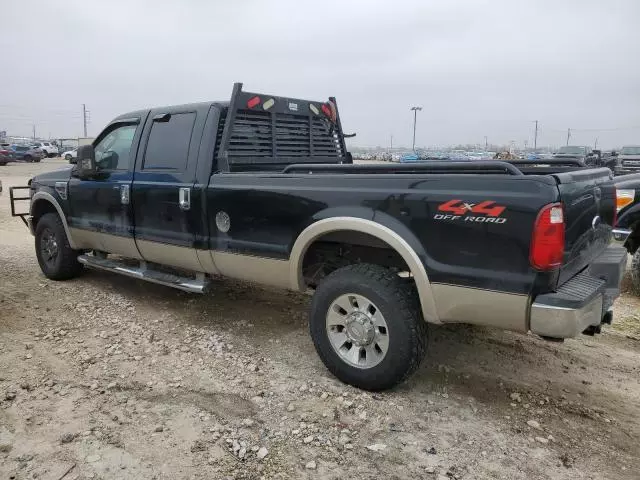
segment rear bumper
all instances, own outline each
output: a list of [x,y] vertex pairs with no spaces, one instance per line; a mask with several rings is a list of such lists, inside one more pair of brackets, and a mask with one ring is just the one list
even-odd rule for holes
[[[611,246],[588,268],[565,283],[554,292],[537,296],[531,306],[530,317],[530,330],[534,333],[544,337],[557,338],[567,338],[574,337],[591,327],[596,327],[600,325],[620,292],[620,283],[626,267],[627,253],[625,249],[617,246]],[[609,314],[607,320],[611,319]]]

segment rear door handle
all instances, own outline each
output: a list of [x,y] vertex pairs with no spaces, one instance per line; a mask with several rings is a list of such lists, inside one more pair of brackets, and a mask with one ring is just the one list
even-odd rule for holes
[[190,195],[191,189],[187,187],[182,187],[184,188],[179,188],[179,205],[181,209],[186,211],[190,209]]

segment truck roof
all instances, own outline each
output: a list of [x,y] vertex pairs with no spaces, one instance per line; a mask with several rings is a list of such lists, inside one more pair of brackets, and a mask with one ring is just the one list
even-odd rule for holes
[[186,109],[199,110],[205,108],[209,108],[212,106],[216,106],[221,108],[225,108],[229,106],[229,101],[206,101],[204,102],[198,102],[183,104],[156,106],[150,108],[127,112],[114,118],[111,123],[145,115],[152,110],[161,110],[182,108]]

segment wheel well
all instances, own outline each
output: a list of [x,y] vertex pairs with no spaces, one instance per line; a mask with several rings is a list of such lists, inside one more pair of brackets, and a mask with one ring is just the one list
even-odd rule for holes
[[626,243],[626,247],[630,254],[634,254],[640,246],[640,221],[637,221],[630,226],[631,233]]
[[315,288],[323,278],[339,268],[352,264],[365,263],[379,265],[393,270],[404,276],[410,276],[410,269],[400,254],[387,243],[372,235],[357,231],[343,230],[327,233],[315,239],[307,249],[302,260],[302,270],[304,281],[307,287]]
[[54,213],[58,216],[58,211],[52,203],[46,200],[40,199],[35,202],[31,210],[33,227],[34,231],[40,218],[44,215],[48,213]]

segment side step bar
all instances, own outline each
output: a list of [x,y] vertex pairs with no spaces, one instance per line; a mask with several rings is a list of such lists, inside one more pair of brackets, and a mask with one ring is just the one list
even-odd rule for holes
[[209,280],[205,277],[204,273],[196,273],[196,279],[168,273],[161,272],[148,268],[146,262],[141,262],[138,267],[130,266],[116,260],[110,259],[104,259],[91,255],[80,255],[77,260],[88,267],[112,272],[142,280],[167,286],[192,293],[207,293],[209,285]]

